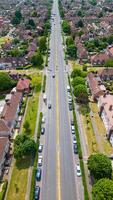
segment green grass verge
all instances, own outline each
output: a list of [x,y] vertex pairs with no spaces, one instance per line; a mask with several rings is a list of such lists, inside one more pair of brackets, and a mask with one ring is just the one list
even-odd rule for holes
[[2,185],[2,189],[0,193],[0,200],[4,200],[7,188],[8,182],[6,179],[3,183],[0,183],[4,185]]
[[84,189],[84,199],[87,200],[89,199],[88,194],[87,184],[86,181],[85,172],[83,159],[81,146],[79,134],[77,121],[76,117],[75,108],[74,100],[72,90],[70,79],[69,75],[68,74],[68,79],[71,90],[71,94],[73,99],[73,113],[74,123],[76,135],[77,140],[78,152],[80,161],[80,165],[82,174],[82,178]]
[[41,113],[40,113],[38,126],[37,137],[37,149],[34,161],[34,163],[32,175],[31,187],[30,194],[30,200],[33,200],[34,198],[35,183],[36,179],[37,164],[38,160],[38,152],[39,140],[41,131],[41,127],[43,114]]
[[44,93],[45,92],[46,84],[46,75],[44,75],[42,88],[42,92]]

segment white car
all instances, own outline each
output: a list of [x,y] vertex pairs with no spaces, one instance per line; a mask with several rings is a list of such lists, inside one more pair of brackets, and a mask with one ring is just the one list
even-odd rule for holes
[[78,163],[76,167],[77,175],[79,178],[81,176],[81,172],[80,165]]
[[42,158],[38,158],[38,166],[41,167],[42,165]]
[[71,125],[71,130],[72,134],[75,134],[75,129],[74,125]]
[[43,149],[43,145],[40,144],[39,147],[38,152],[41,153]]
[[42,119],[42,123],[45,123],[45,116],[43,116]]

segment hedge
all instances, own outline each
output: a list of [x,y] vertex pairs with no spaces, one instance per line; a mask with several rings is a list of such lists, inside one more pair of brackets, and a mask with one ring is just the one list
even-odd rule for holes
[[83,159],[81,146],[79,134],[77,121],[76,117],[75,108],[74,99],[72,89],[69,75],[68,74],[68,79],[71,90],[71,93],[73,101],[73,113],[74,123],[76,136],[77,140],[78,152],[80,161],[80,165],[82,174],[82,180],[84,188],[84,199],[87,200],[89,199],[88,194],[87,186],[85,172]]
[[7,191],[8,181],[6,179],[3,184],[2,191],[0,193],[0,200],[4,200],[5,199],[6,189]]
[[37,149],[36,154],[34,160],[34,162],[32,174],[31,186],[30,195],[30,200],[34,200],[34,196],[35,186],[36,176],[37,168],[38,156],[38,152],[39,142],[41,131],[42,118],[43,116],[42,111],[39,116],[38,128],[37,133]]
[[44,75],[42,88],[42,92],[44,93],[45,92],[46,82],[46,75]]

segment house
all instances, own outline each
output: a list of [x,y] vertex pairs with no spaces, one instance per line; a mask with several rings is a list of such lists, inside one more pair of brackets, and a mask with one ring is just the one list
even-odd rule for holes
[[113,59],[113,46],[109,46],[107,49],[107,53],[109,56],[109,57]]
[[113,95],[107,94],[104,95],[99,97],[98,104],[98,105],[100,112],[99,112],[104,124],[107,131],[107,137],[109,140],[112,146],[113,146]]
[[8,136],[6,137],[10,136],[10,129],[7,124],[7,123],[4,119],[0,119],[0,137]]
[[113,80],[113,68],[104,68],[106,69],[99,70],[98,73],[99,76],[102,81],[108,81],[106,80],[110,81],[108,80]]
[[103,52],[104,53],[101,53],[91,56],[90,60],[92,65],[94,66],[99,65],[104,65],[107,60],[109,59],[109,55],[107,55],[107,54]]
[[101,96],[105,93],[106,89],[104,85],[102,85],[101,80],[100,81],[99,77],[95,77],[93,73],[89,73],[87,77],[87,82],[89,86],[93,100],[96,101],[97,101],[100,96]]
[[0,137],[0,178],[2,176],[4,168],[5,162],[7,160],[8,152],[9,154],[9,149],[10,145],[8,137]]
[[16,88],[18,92],[27,93],[28,94],[30,90],[30,80],[25,78],[21,78],[21,80],[20,78],[17,84]]
[[18,116],[18,114],[20,110],[22,99],[22,92],[20,92],[16,91],[16,88],[15,88],[11,91],[10,95],[6,96],[5,102],[6,101],[5,105],[1,114],[1,119],[3,119],[6,123],[6,124],[10,130],[10,135],[14,134],[13,133],[13,131],[15,127]]

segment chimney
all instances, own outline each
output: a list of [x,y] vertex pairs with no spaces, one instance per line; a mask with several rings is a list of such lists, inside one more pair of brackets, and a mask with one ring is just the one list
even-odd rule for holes
[[110,105],[109,108],[110,111],[112,111],[112,105]]

